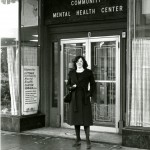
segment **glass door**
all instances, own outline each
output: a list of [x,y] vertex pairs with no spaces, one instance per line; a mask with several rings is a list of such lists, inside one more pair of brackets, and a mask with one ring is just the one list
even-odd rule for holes
[[[65,40],[61,40],[61,47],[62,51],[61,60],[61,98],[62,98],[66,95],[68,91],[66,87],[67,79],[68,79],[68,75],[69,71],[73,68],[73,64],[72,62],[75,57],[79,55],[81,55],[85,57],[86,60],[87,56],[87,44],[88,46],[87,40],[83,39],[63,39]],[[61,125],[64,127],[72,127],[68,125],[67,124],[67,116],[68,112],[69,104],[65,103],[63,103],[63,99],[61,101],[61,115],[62,117],[61,122],[62,120]]]
[[[118,123],[120,116],[120,107],[119,103],[120,99],[119,100],[120,94],[120,84],[119,82],[120,74],[119,49],[119,36],[111,36],[107,37],[99,37],[79,39],[73,39],[61,40],[62,53],[61,57],[61,65],[62,70],[61,71],[62,75],[61,89],[63,89],[61,94],[62,99],[66,93],[67,93],[66,84],[69,70],[72,69],[72,60],[76,57],[74,56],[80,55],[84,56],[88,63],[90,69],[93,71],[96,83],[96,90],[95,101],[92,105],[93,115],[93,120],[94,124],[95,125],[91,126],[91,130],[99,131],[114,132],[118,132]],[[61,105],[62,125],[64,127],[71,127],[66,124],[67,121],[67,113],[69,105],[64,103],[63,102],[63,98],[61,101]]]
[[90,55],[91,61],[91,68],[94,74],[94,75],[96,82],[96,95],[95,102],[92,106],[93,112],[93,119],[95,127],[91,127],[93,128],[93,130],[107,131],[114,132],[118,132],[118,122],[120,117],[119,112],[120,114],[120,107],[119,103],[120,101],[119,97],[120,85],[119,81],[120,75],[119,76],[120,71],[119,66],[120,66],[119,59],[119,46],[118,48],[119,42],[119,38],[120,37],[117,36],[113,37],[109,37],[91,38],[89,42],[90,42],[90,46],[91,56]]

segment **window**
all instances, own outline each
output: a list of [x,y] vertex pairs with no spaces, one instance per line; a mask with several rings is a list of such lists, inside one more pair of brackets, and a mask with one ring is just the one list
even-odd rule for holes
[[150,8],[150,1],[148,0],[129,0],[129,24],[128,31],[129,39],[128,43],[129,47],[128,56],[129,61],[128,66],[128,84],[127,88],[128,106],[127,126],[149,127],[150,127]]
[[19,11],[18,13],[19,7],[18,0],[8,1],[4,0],[6,1],[0,1],[0,21],[1,19],[0,28],[0,49],[1,47],[0,54],[0,60],[1,64],[0,65],[1,71],[0,69],[1,75],[1,112],[2,114],[13,115],[18,115],[20,111],[20,102],[19,85],[20,87],[19,80],[19,56],[18,37],[18,25],[19,19],[18,21],[19,15]]
[[38,23],[39,9],[38,0],[23,0],[21,4],[22,7],[21,12],[21,86],[21,96],[22,101],[21,102],[22,110],[21,114],[23,115],[27,115],[34,114],[38,112],[39,98],[40,94],[39,83],[39,52],[40,48],[39,41],[39,21]]
[[[0,28],[0,49],[1,47],[0,54],[0,69],[1,76],[0,74],[1,96],[1,113],[8,115],[25,115],[34,114],[38,112],[39,98],[39,56],[40,45],[39,44],[39,0],[25,0],[21,1],[17,0],[0,0],[0,21],[1,19]],[[21,6],[21,12],[19,12],[19,6]],[[21,14],[21,20],[19,20],[19,14]],[[18,25],[21,23],[21,26]]]

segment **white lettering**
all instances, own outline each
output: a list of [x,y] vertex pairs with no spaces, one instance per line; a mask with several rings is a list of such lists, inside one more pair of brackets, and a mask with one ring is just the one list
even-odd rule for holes
[[77,5],[77,1],[76,2],[75,0],[74,5]]
[[74,4],[74,1],[71,1],[71,6],[75,5]]
[[72,0],[71,2],[71,6],[80,5],[86,5],[91,4],[100,3],[102,1],[100,0]]
[[104,8],[103,9],[102,7],[101,12],[104,13]]
[[101,13],[117,12],[122,11],[123,11],[123,6],[114,6],[110,7],[105,7],[101,8]]
[[112,7],[114,13],[115,6]]
[[123,11],[123,6],[120,6],[119,9],[121,11]]
[[120,6],[116,6],[116,12],[118,12],[118,7]]
[[112,12],[112,8],[110,6],[108,9],[109,12]]
[[78,3],[76,4],[81,5],[81,0],[78,0]]
[[70,12],[55,12],[57,13],[53,13],[53,18],[57,18],[66,17],[70,17],[70,15],[71,17]]
[[80,16],[83,15],[88,15],[95,14],[95,9],[86,9],[84,10],[78,10],[76,11],[76,15]]
[[85,0],[82,0],[82,4],[85,4]]

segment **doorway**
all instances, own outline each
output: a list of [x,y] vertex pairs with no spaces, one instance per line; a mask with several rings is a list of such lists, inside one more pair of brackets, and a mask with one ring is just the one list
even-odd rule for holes
[[69,105],[63,102],[63,97],[67,92],[66,85],[69,71],[72,69],[72,61],[76,56],[80,55],[84,56],[88,63],[88,68],[92,70],[95,78],[96,84],[96,102],[92,103],[93,121],[94,125],[91,126],[91,130],[96,131],[119,133],[118,124],[120,117],[120,35],[115,36],[92,37],[85,38],[63,39],[61,39],[61,126],[68,128],[73,128],[67,124],[67,113]]

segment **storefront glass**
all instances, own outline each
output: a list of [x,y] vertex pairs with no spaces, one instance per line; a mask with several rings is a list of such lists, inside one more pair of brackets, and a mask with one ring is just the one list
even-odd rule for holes
[[127,126],[150,127],[150,8],[150,1],[148,0],[130,0],[128,1],[129,5],[129,13],[128,18],[129,16],[128,39],[128,61],[127,59],[128,65],[128,75],[127,82],[128,80],[127,93],[128,103],[127,107],[128,111],[127,120]]
[[[39,41],[39,0],[25,0],[21,1],[17,0],[0,0],[0,18],[1,22],[0,27],[0,49],[1,47],[0,56],[0,66],[1,77],[0,81],[1,87],[1,113],[8,115],[20,115],[18,116],[25,115],[34,114],[38,112],[39,98],[39,52],[40,48]],[[19,12],[19,6],[22,9]]]
[[1,114],[14,115],[19,115],[20,109],[20,105],[19,82],[19,52],[18,41],[18,37],[19,13],[19,5],[18,0],[1,0],[0,3],[0,21],[1,19],[0,28],[0,49],[1,47],[0,56],[0,68],[1,78],[0,82],[1,88]]
[[21,86],[21,99],[22,99],[21,103],[22,109],[21,114],[23,115],[27,115],[34,114],[38,112],[39,98],[39,52],[40,48],[39,41],[39,28],[38,24],[39,14],[38,0],[23,0],[21,3]]

